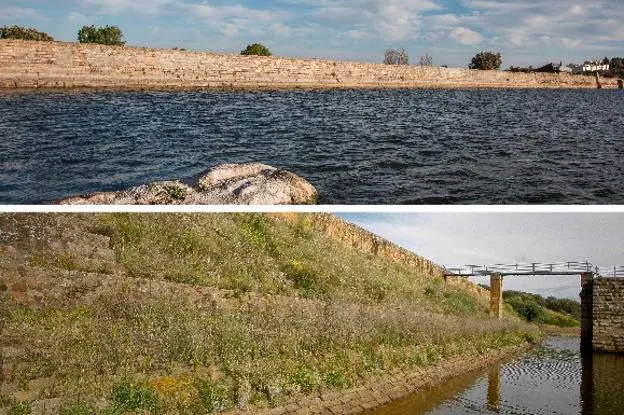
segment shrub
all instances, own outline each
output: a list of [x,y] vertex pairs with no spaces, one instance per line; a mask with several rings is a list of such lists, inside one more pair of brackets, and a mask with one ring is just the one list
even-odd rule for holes
[[502,58],[500,53],[488,52],[480,52],[472,58],[472,62],[468,65],[470,69],[486,70],[497,70],[501,67],[502,63]]
[[270,50],[265,46],[259,43],[252,43],[254,44],[247,45],[247,47],[239,53],[242,55],[248,56],[252,55],[261,56],[272,56],[272,54]]
[[154,388],[148,385],[132,381],[128,379],[124,379],[114,385],[111,398],[111,414],[122,414],[131,411],[139,412],[142,411],[147,411],[150,413],[157,413],[161,404]]
[[126,43],[123,39],[123,34],[117,26],[108,26],[110,25],[98,28],[92,25],[90,26],[83,26],[78,33],[78,41],[81,43],[94,43],[107,45],[122,46]]
[[319,385],[319,380],[317,375],[314,371],[309,368],[305,366],[301,366],[297,368],[291,373],[290,380],[293,384],[298,386],[300,390],[306,393],[309,393],[316,389]]
[[544,309],[536,302],[534,300],[517,297],[515,297],[508,300],[509,303],[518,314],[525,319],[530,322],[542,322],[545,320],[546,316]]
[[409,57],[402,47],[398,49],[387,49],[385,52],[384,61],[383,63],[390,65],[409,65]]
[[419,66],[429,66],[427,67],[433,66],[433,58],[428,54],[424,54],[426,55],[421,56],[419,62]]
[[29,403],[25,403],[21,402],[19,403],[14,403],[8,410],[7,415],[27,415],[31,413],[31,408]]
[[55,41],[52,37],[47,34],[43,32],[40,32],[33,28],[26,28],[18,26],[14,26],[10,27],[5,26],[0,28],[0,39],[15,39],[22,40],[45,41]]
[[233,401],[229,395],[226,387],[216,383],[210,379],[205,380],[199,380],[196,384],[199,399],[203,408],[209,412],[221,412],[227,410],[233,405]]
[[292,260],[282,269],[288,279],[291,280],[295,288],[303,293],[307,297],[313,297],[317,294],[324,294],[324,288],[322,284],[320,275],[314,270],[296,260]]

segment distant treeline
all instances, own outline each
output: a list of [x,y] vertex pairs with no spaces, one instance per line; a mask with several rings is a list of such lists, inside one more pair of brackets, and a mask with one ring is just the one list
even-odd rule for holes
[[518,291],[503,291],[503,297],[504,301],[513,307],[516,312],[528,321],[566,327],[574,327],[580,324],[581,315],[580,302],[569,299],[556,298],[552,296],[544,297],[540,295]]
[[[512,307],[516,313],[529,322],[548,324],[563,327],[575,327],[580,325],[581,315],[581,306],[579,301],[557,298],[552,296],[546,297],[536,294],[511,290],[503,292],[503,298],[506,304]],[[480,284],[484,288],[489,289],[488,285]]]

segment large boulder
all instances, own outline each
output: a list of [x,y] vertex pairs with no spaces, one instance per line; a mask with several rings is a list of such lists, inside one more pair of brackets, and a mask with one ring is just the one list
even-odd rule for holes
[[258,163],[248,163],[244,164],[227,164],[215,167],[199,175],[188,184],[176,180],[154,182],[115,192],[101,192],[63,199],[57,203],[69,205],[85,204],[92,205],[104,204],[129,205],[148,205],[165,204],[188,205],[278,205],[315,204],[318,196],[316,189],[306,180],[292,173],[270,166]]

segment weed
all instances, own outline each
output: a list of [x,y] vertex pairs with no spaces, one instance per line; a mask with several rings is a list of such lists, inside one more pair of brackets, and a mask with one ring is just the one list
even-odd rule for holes
[[96,412],[94,408],[84,403],[79,402],[74,404],[70,406],[65,406],[60,409],[59,415],[94,415]]
[[309,393],[316,389],[320,385],[318,374],[312,369],[306,366],[299,366],[291,373],[290,378],[291,383],[295,385],[302,391],[306,393]]
[[166,185],[156,194],[164,203],[171,203],[174,201],[180,201],[185,199],[187,194],[186,190],[181,187],[173,185]]
[[284,272],[289,280],[293,283],[294,287],[308,297],[313,297],[319,294],[323,294],[324,292],[319,274],[315,271],[297,260],[291,260],[283,269]]
[[221,412],[231,408],[233,405],[233,401],[225,385],[216,382],[210,379],[205,379],[201,380],[197,380],[195,386],[198,392],[198,397],[202,408],[210,412]]
[[123,379],[114,385],[110,399],[111,403],[110,414],[122,414],[131,411],[146,411],[153,414],[159,412],[160,408],[160,401],[155,390],[152,386],[145,383],[138,382],[127,379]]
[[271,255],[275,257],[279,257],[279,251],[277,245],[274,240],[270,230],[268,220],[264,215],[254,214],[247,218],[244,222],[247,228],[247,232],[250,240],[254,246],[259,247],[267,251]]
[[456,291],[455,290],[444,293],[444,303],[448,310],[453,313],[460,314],[472,314],[476,312],[477,308],[477,304],[475,298],[471,295],[464,291]]
[[352,386],[353,383],[349,377],[347,371],[343,368],[339,367],[335,367],[323,373],[323,380],[326,385],[333,388],[346,388]]
[[10,406],[8,410],[7,415],[27,415],[31,413],[31,408],[30,403],[24,402],[17,402],[19,403],[14,403]]

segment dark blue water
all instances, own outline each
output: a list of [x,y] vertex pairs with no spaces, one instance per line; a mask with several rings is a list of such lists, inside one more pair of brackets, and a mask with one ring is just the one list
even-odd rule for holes
[[149,181],[189,177],[217,164],[257,161],[285,168],[308,179],[319,190],[321,204],[496,204],[505,203],[624,204],[624,94],[618,90],[416,90],[412,91],[353,91],[233,93],[221,92],[100,92],[0,93],[0,203],[43,203],[67,196],[103,190],[116,190]]

